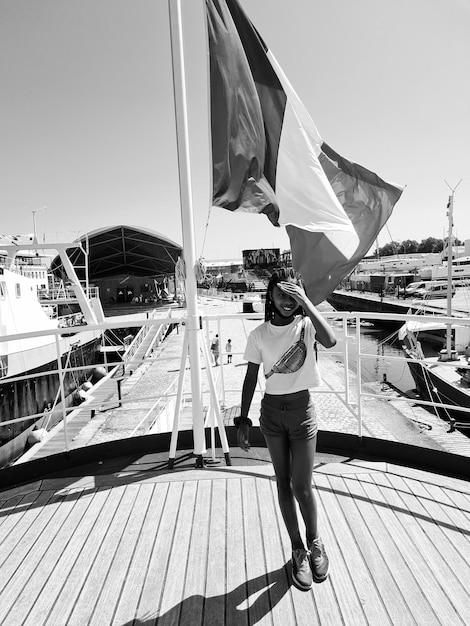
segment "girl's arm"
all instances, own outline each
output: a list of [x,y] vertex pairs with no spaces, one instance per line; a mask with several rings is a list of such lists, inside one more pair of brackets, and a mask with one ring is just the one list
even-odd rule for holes
[[247,418],[257,384],[259,365],[251,362],[248,362],[247,370],[245,376],[242,389],[241,408],[241,416],[242,420],[237,429],[237,438],[239,446],[246,451],[250,450],[249,437],[249,423],[243,422],[243,418]]
[[325,348],[330,348],[336,345],[336,337],[332,328],[309,299],[304,290],[301,286],[294,283],[286,282],[280,282],[278,285],[279,289],[288,295],[302,307],[312,322],[316,331],[316,338]]
[[307,301],[303,306],[306,313],[311,320],[316,330],[316,339],[326,348],[333,348],[336,344],[336,337],[332,328],[323,316],[318,311],[307,297]]

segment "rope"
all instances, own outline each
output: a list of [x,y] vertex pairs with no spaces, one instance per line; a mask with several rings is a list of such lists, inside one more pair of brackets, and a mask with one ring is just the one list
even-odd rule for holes
[[204,250],[205,243],[208,230],[209,222],[212,205],[209,201],[209,206],[207,220],[204,232],[204,236],[202,246],[201,253],[201,257],[202,257]]

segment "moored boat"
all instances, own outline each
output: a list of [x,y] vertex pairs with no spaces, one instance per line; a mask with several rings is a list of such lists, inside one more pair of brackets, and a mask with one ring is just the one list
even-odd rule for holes
[[[7,465],[20,456],[27,445],[30,434],[35,430],[52,428],[62,417],[62,400],[68,407],[79,399],[78,394],[82,385],[92,376],[92,370],[88,367],[97,363],[101,341],[101,332],[87,330],[85,321],[97,323],[93,311],[100,308],[99,301],[92,303],[92,298],[85,295],[79,284],[73,282],[74,306],[76,311],[80,300],[86,303],[85,311],[62,316],[51,317],[55,301],[49,297],[47,306],[43,306],[39,297],[44,291],[22,265],[15,264],[15,253],[7,246],[2,246],[7,252],[5,266],[0,269],[0,467]],[[62,327],[68,330],[60,336],[55,330]],[[80,298],[76,297],[77,290],[81,290]],[[61,377],[63,384],[63,394],[61,390]]]
[[[451,419],[461,422],[470,423],[470,413],[461,410],[449,408],[452,406],[470,409],[470,364],[467,347],[470,342],[470,326],[453,326],[451,343],[452,347],[450,357],[447,356],[447,349],[442,347],[446,340],[447,326],[442,323],[423,322],[415,321],[405,323],[399,331],[398,337],[405,355],[409,360],[408,365],[416,386],[417,393],[423,400],[433,403],[434,410],[445,419]],[[439,346],[428,355],[424,353],[421,339],[425,342],[433,341],[434,346]],[[448,405],[447,408],[438,405]]]
[[[431,402],[433,407],[441,417],[453,420],[454,424],[468,425],[470,421],[470,412],[461,409],[470,409],[470,327],[461,320],[436,322],[415,320],[411,322],[407,322],[400,328],[399,335],[404,353],[408,360],[408,365],[416,385],[417,392],[423,400]],[[437,333],[443,337],[441,346],[431,354],[425,354],[421,341],[422,333]],[[447,267],[448,272],[446,293],[447,317],[452,317],[452,294],[453,274],[452,259]],[[448,203],[449,233],[448,241],[452,241],[452,229],[453,191]]]

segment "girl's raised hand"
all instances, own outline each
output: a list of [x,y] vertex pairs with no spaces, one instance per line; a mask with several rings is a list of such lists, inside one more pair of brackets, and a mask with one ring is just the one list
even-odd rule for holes
[[304,290],[300,285],[291,282],[284,281],[277,283],[278,288],[284,293],[291,297],[297,304],[302,305],[306,302],[307,296]]

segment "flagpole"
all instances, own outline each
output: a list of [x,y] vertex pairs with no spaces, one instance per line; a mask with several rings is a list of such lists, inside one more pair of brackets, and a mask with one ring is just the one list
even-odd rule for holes
[[181,0],[168,0],[170,23],[170,30],[177,144],[180,195],[185,273],[185,286],[187,309],[187,319],[185,331],[188,335],[192,402],[194,451],[197,467],[203,467],[202,455],[206,453],[203,408],[199,343],[200,325],[197,298],[196,267],[196,251],[194,231],[194,217],[192,201],[192,187],[189,148],[189,140],[183,38],[182,31]]

